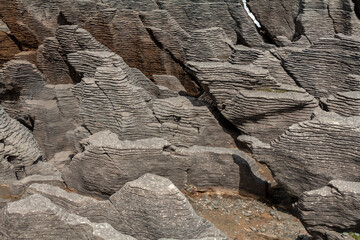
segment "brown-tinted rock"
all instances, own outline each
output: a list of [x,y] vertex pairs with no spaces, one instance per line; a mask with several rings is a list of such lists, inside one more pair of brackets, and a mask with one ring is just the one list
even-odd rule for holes
[[0,31],[0,67],[7,61],[8,61],[14,57],[14,55],[15,55],[20,52],[20,51],[17,45],[16,44],[9,36],[6,32]]

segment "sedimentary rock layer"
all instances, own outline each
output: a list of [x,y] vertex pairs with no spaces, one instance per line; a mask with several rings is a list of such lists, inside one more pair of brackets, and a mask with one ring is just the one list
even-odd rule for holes
[[316,116],[311,120],[292,125],[286,132],[271,142],[271,148],[265,149],[261,148],[255,158],[265,161],[274,174],[275,180],[279,182],[288,192],[295,196],[299,196],[305,191],[312,190],[327,185],[328,182],[334,179],[350,181],[360,181],[358,173],[360,167],[358,159],[359,153],[357,146],[360,137],[359,130],[359,117],[344,117],[340,116],[335,113],[320,112],[316,112]]
[[301,196],[297,206],[299,211],[300,217],[308,232],[311,233],[314,238],[319,239],[326,239],[330,240],[341,239],[341,232],[359,232],[359,210],[358,206],[360,202],[360,182],[352,182],[336,180],[332,180],[327,186],[314,190],[305,192]]

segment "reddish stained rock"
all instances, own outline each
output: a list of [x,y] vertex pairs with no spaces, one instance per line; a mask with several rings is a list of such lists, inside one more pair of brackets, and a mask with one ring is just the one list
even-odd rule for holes
[[16,54],[20,52],[19,48],[17,46],[8,35],[4,32],[0,31],[0,67],[7,61],[11,59]]

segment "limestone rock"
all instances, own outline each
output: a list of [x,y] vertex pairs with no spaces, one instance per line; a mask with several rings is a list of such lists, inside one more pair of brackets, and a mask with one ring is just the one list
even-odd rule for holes
[[47,80],[47,84],[67,84],[73,82],[68,65],[67,65],[63,56],[61,56],[61,52],[60,45],[56,38],[52,37],[50,38],[46,38],[41,46],[39,46],[37,56],[37,63],[39,70],[43,73]]
[[359,232],[359,228],[358,224],[359,220],[359,211],[358,206],[360,202],[360,182],[352,182],[337,180],[333,180],[326,186],[315,190],[304,192],[301,196],[297,205],[301,219],[309,233],[316,239],[326,239],[330,240],[341,239],[341,232]]
[[276,41],[276,36],[285,36],[291,41],[295,33],[295,20],[298,14],[299,10],[299,0],[279,0],[275,1],[269,0],[250,0],[248,4],[252,12],[271,38],[271,39]]
[[279,83],[289,85],[295,86],[296,84],[295,82],[288,74],[284,69],[280,60],[275,56],[274,51],[268,50],[261,50],[238,45],[237,44],[234,48],[229,60],[230,63],[235,64],[247,65],[251,64],[255,66],[263,68],[269,71],[269,74],[279,82]]
[[2,93],[0,96],[2,101],[6,100],[13,101],[19,100],[32,99],[40,94],[46,82],[44,76],[37,70],[36,66],[27,61],[19,60],[13,60],[6,63],[4,67],[0,71],[0,82],[2,86]]
[[133,239],[133,238],[120,233],[106,223],[92,223],[86,218],[76,215],[68,213],[65,209],[61,208],[49,200],[49,199],[38,194],[33,195],[16,202],[10,203],[0,211],[1,218],[0,223],[0,231],[4,238],[5,239],[25,238],[38,239],[94,239]]
[[274,174],[275,180],[291,194],[298,197],[305,191],[309,191],[324,186],[330,181],[334,179],[349,181],[358,181],[359,177],[358,173],[360,166],[358,162],[359,151],[356,145],[359,137],[359,125],[360,121],[358,116],[352,117],[344,117],[340,116],[335,113],[320,112],[316,112],[314,119],[295,124],[288,128],[286,132],[270,143],[271,147],[266,149],[262,148],[255,150],[254,157],[266,163]]
[[[120,141],[116,134],[105,131],[93,135],[83,141],[84,151],[73,158],[68,168],[69,172],[64,174],[64,178],[68,185],[80,191],[98,194],[111,195],[120,189],[126,182],[134,180],[149,172],[167,177],[173,181],[176,186],[181,187],[185,184],[186,178],[186,170],[188,166],[185,159],[175,159],[167,150],[170,144],[163,139],[150,138],[141,140],[131,141]],[[99,174],[103,177],[99,180]],[[136,171],[134,171],[134,166],[136,166]]]
[[250,157],[245,153],[236,149],[193,146],[193,147],[177,149],[176,154],[181,157],[188,159],[190,166],[187,173],[187,184],[196,186],[199,189],[208,189],[217,188],[233,190],[241,190],[261,196],[265,196],[267,191],[267,182],[260,174],[255,160]]
[[32,195],[39,194],[51,200],[55,204],[70,213],[84,217],[95,223],[108,223],[114,227],[114,228],[118,228],[117,219],[119,214],[113,205],[107,200],[97,200],[93,198],[81,195],[74,192],[69,192],[63,189],[59,186],[55,186],[46,184],[34,183],[26,189],[26,191],[22,197],[25,198]]
[[360,116],[360,91],[352,91],[350,92],[339,92],[333,95],[331,95],[323,102],[328,110],[330,111],[346,117],[355,116]]
[[[183,188],[186,183],[195,184],[202,188],[221,187],[236,190],[241,189],[257,193],[261,195],[265,194],[267,184],[259,174],[255,161],[243,153],[234,149],[195,146],[189,149],[176,147],[172,145],[164,139],[152,138],[133,141],[120,141],[116,134],[104,131],[97,133],[82,141],[84,151],[78,154],[73,158],[64,174],[67,185],[79,191],[96,195],[110,195],[114,193],[119,189],[127,182],[134,180],[146,173],[153,173],[171,179],[177,187]],[[216,171],[219,175],[213,176],[210,170]],[[100,181],[98,175],[102,176]],[[133,170],[136,165],[136,171]]]
[[6,183],[7,180],[13,180],[17,178],[20,179],[26,176],[26,168],[37,162],[42,160],[42,152],[38,144],[29,130],[17,121],[9,117],[2,107],[0,105],[0,129],[1,127],[0,136],[1,141],[0,146],[0,163],[2,166],[0,172],[0,179]]
[[352,75],[359,75],[360,68],[358,59],[359,55],[360,39],[357,37],[349,37],[342,35],[336,35],[336,38],[324,38],[317,41],[311,46],[301,51],[293,51],[284,62],[284,66],[289,73],[293,76],[297,83],[315,97],[326,97],[331,94],[339,92],[355,91],[359,90],[359,80]]
[[180,238],[181,239],[212,237],[219,239],[228,239],[228,237],[217,229],[214,225],[197,215],[186,198],[168,179],[151,174],[147,174],[134,181],[126,183],[122,189],[110,197],[110,200],[121,214],[119,225],[122,232],[140,239]]
[[[6,32],[6,29],[4,29],[0,28],[0,67],[7,61],[8,61],[12,58],[18,53],[21,51],[19,49],[15,42],[11,39],[7,33],[1,30],[5,30]],[[0,25],[1,27],[1,23]]]
[[181,83],[175,76],[165,75],[154,75],[154,80],[156,84],[167,87],[169,89],[175,92],[179,92],[184,91],[185,93],[185,88],[183,87]]
[[226,61],[232,52],[233,44],[231,40],[227,36],[223,29],[214,27],[214,28],[205,29],[197,30],[193,31],[190,38],[184,45],[184,49],[186,56],[186,61],[198,61],[202,62],[213,61]]
[[221,127],[208,108],[204,103],[192,98],[178,97],[154,100],[153,111],[155,116],[161,125],[160,132],[161,132],[161,136],[168,140],[171,144],[178,146],[190,146],[194,145],[226,147],[236,146],[233,140],[228,134],[223,131]]
[[305,35],[309,42],[315,42],[318,38],[323,37],[332,37],[335,33],[332,17],[329,14],[329,8],[327,0],[314,0],[316,1],[308,0],[300,0],[300,11],[298,16],[296,20],[299,30],[301,34]]
[[64,187],[64,182],[60,175],[61,174],[57,174],[52,176],[50,175],[44,175],[46,176],[40,175],[32,175],[20,180],[12,182],[10,186],[11,195],[15,196],[19,196],[24,192],[26,188],[35,183],[43,183],[50,184],[56,186]]
[[270,140],[274,139],[284,131],[288,127],[300,121],[309,119],[313,111],[318,108],[318,103],[310,94],[293,91],[260,89],[256,91],[241,90],[228,102],[226,102],[225,108],[221,111],[223,115],[235,125],[240,130],[265,142],[270,142]]
[[[288,127],[297,122],[309,119],[312,112],[318,108],[316,100],[302,89],[296,86],[293,81],[280,66],[278,61],[268,56],[266,58],[266,53],[260,51],[241,48],[236,48],[228,62],[188,62],[189,68],[193,70],[195,75],[204,86],[215,101],[217,107],[223,115],[241,131],[254,136],[265,142],[269,142],[280,134]],[[263,68],[264,64],[268,67]]]

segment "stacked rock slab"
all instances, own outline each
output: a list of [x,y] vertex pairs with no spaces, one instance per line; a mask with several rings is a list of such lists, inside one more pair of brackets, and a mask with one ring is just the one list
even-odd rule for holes
[[42,152],[38,144],[29,130],[17,121],[9,117],[2,107],[0,105],[0,129],[1,127],[0,136],[0,160],[1,166],[0,172],[1,172],[0,176],[1,182],[5,183],[12,180],[20,179],[26,176],[26,169],[38,161],[42,159]]
[[349,92],[339,92],[333,95],[330,95],[324,102],[325,107],[330,111],[346,117],[355,116],[360,116],[360,92],[358,91],[353,91]]
[[[10,203],[0,211],[0,235],[6,239],[12,239],[15,235],[39,239],[56,239],[62,237],[81,239],[158,239],[162,238],[177,239],[200,239],[204,238],[223,239],[229,238],[209,222],[197,215],[186,198],[168,179],[151,174],[147,174],[134,181],[129,182],[120,190],[110,197],[110,200],[98,200],[75,193],[67,192],[61,188],[44,184],[32,184],[23,195],[24,199],[14,203]],[[39,214],[43,214],[40,221],[33,221]],[[38,231],[43,228],[47,231]]]
[[119,225],[123,233],[133,236],[139,239],[150,239],[171,238],[184,239],[212,237],[218,239],[228,239],[228,237],[216,228],[214,225],[202,218],[197,216],[195,212],[186,198],[168,179],[151,174],[146,174],[135,181],[129,182],[119,191],[110,197],[110,201],[116,208],[120,212]]
[[261,146],[255,152],[255,158],[266,162],[272,171],[274,175],[275,180],[285,188],[291,195],[299,197],[303,192],[319,188],[326,185],[330,181],[334,179],[349,181],[360,181],[358,173],[360,167],[359,160],[359,152],[357,146],[359,139],[359,126],[360,121],[358,116],[350,117],[343,117],[335,113],[321,112],[316,112],[315,117],[311,120],[292,125],[280,136],[271,142],[269,149]]
[[[128,0],[124,1],[97,1],[75,2],[68,0],[62,0],[58,2],[42,1],[17,0],[9,4],[2,4],[0,12],[3,21],[8,24],[9,28],[22,46],[35,50],[40,44],[45,43],[45,39],[54,36],[56,28],[60,25],[76,24],[89,31],[102,43],[113,51],[122,56],[129,65],[140,69],[147,77],[152,78],[153,74],[168,74],[176,76],[183,84],[189,93],[196,95],[200,94],[198,86],[194,83],[178,61],[182,51],[181,47],[183,39],[182,37],[191,35],[192,31],[203,28],[222,27],[234,43],[241,42],[249,46],[263,46],[263,41],[255,26],[246,13],[241,3],[234,0],[203,1],[199,2],[189,1],[144,1],[140,4],[135,1]],[[70,80],[66,77],[59,79],[55,76],[55,80]]]
[[[207,189],[214,187],[220,187],[235,190],[241,189],[261,195],[266,194],[267,183],[259,174],[255,161],[244,153],[235,149],[217,148],[196,146],[189,148],[178,148],[172,145],[166,140],[158,138],[151,138],[133,141],[120,141],[116,134],[105,131],[93,135],[83,141],[82,143],[85,150],[74,157],[70,163],[67,172],[64,172],[64,177],[66,182],[69,186],[86,193],[98,195],[110,195],[114,193],[119,189],[127,182],[134,180],[147,172],[167,177],[172,180],[177,187],[182,188],[188,183]],[[136,165],[136,171],[133,169]],[[100,180],[98,176],[102,176]]]
[[358,60],[359,58],[360,39],[357,37],[350,37],[343,35],[336,35],[335,38],[322,38],[306,49],[299,51],[295,51],[286,58],[285,57],[284,66],[289,73],[294,77],[295,81],[309,93],[316,97],[326,97],[331,94],[336,94],[337,92],[358,91],[360,86],[359,83],[359,79],[355,76],[359,74],[360,69]]
[[316,239],[322,239],[331,240],[342,239],[341,232],[359,232],[359,210],[358,206],[360,202],[360,182],[352,182],[336,180],[332,180],[327,186],[315,190],[304,192],[301,196],[298,203],[298,208],[301,219],[309,233]]
[[[318,108],[318,104],[316,100],[302,89],[296,86],[294,81],[288,75],[282,67],[279,60],[273,56],[270,52],[251,49],[244,47],[235,47],[229,59],[225,60],[221,59],[215,54],[218,44],[201,44],[205,49],[197,50],[196,59],[190,57],[195,54],[189,54],[190,60],[187,65],[215,101],[216,106],[225,118],[227,119],[241,131],[245,133],[259,138],[260,140],[268,143],[279,135],[288,127],[297,122],[309,119],[313,111]],[[213,53],[211,58],[202,52]],[[214,39],[210,39],[206,38],[202,41],[217,41]],[[224,39],[218,39],[219,43]],[[204,50],[208,47],[208,51]]]
[[117,232],[109,223],[91,223],[88,219],[70,213],[53,203],[49,199],[38,194],[36,194],[24,199],[9,204],[0,211],[1,218],[0,223],[0,233],[3,240],[20,238],[41,239],[58,239],[59,237],[67,239],[104,239],[135,239]]
[[269,0],[250,0],[248,4],[252,12],[271,38],[272,40],[276,42],[276,36],[284,36],[291,40],[292,40],[295,33],[295,20],[298,14],[299,10],[299,0],[279,0],[275,1]]
[[[195,100],[189,100],[185,97],[167,98],[159,96],[160,92],[159,88],[137,70],[131,68],[117,55],[109,51],[84,30],[73,26],[63,26],[57,30],[57,38],[64,51],[68,53],[67,57],[68,61],[79,76],[83,76],[80,83],[73,87],[74,93],[79,102],[80,112],[82,123],[90,132],[94,133],[108,129],[118,135],[121,140],[135,140],[154,137],[163,137],[172,143],[181,146],[201,143],[206,146],[220,146],[224,147],[235,146],[232,138],[221,130],[220,126],[205,105]],[[81,39],[90,39],[87,43]]]
[[284,36],[291,40],[297,40],[301,35],[305,36],[308,41],[312,43],[322,37],[332,37],[335,33],[339,33],[351,36],[355,35],[359,36],[358,6],[356,2],[349,0],[318,0],[314,1],[308,0],[298,0],[286,1],[284,0],[270,1],[249,0],[249,4],[250,8],[268,35],[276,44],[281,45],[281,38]]

